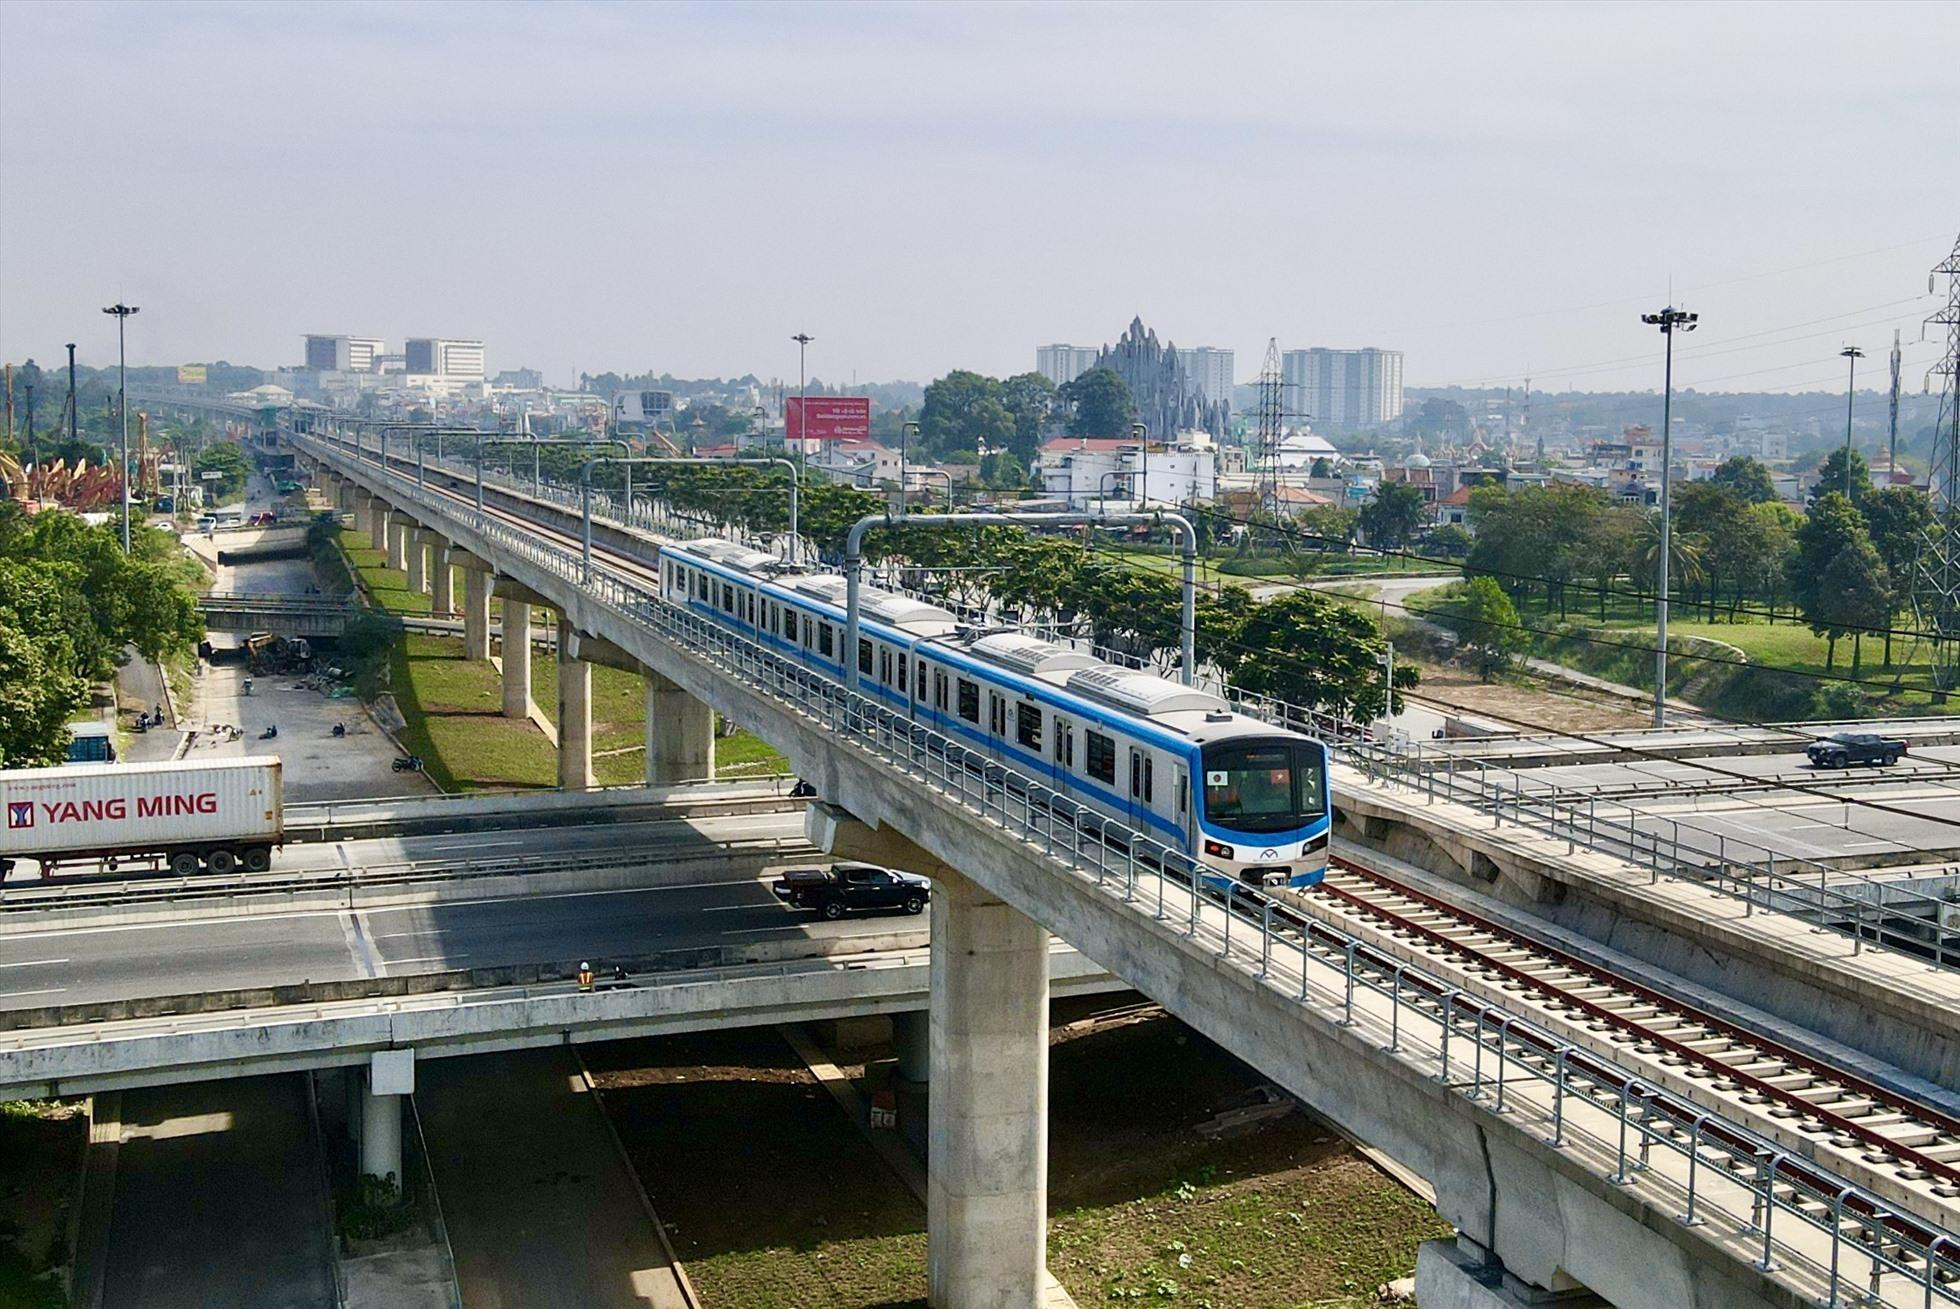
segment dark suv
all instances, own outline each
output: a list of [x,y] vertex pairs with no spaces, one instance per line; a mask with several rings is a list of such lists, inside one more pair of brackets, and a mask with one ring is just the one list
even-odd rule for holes
[[1907,754],[1907,743],[1900,739],[1886,738],[1872,733],[1846,733],[1831,736],[1812,743],[1805,752],[1813,765],[1822,768],[1842,768],[1854,763],[1863,763],[1881,766],[1891,765]]
[[817,910],[824,918],[836,920],[849,911],[872,909],[900,909],[916,916],[925,909],[930,891],[929,881],[921,877],[866,864],[839,864],[829,869],[803,868],[789,870],[771,885],[776,897],[792,907]]

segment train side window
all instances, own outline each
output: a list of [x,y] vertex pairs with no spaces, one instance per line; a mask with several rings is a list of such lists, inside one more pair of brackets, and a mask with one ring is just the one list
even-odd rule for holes
[[1188,812],[1188,779],[1180,769],[1176,781],[1176,793],[1175,797],[1176,813],[1181,817]]
[[1153,759],[1146,753],[1142,758],[1142,797],[1147,804],[1153,800]]
[[1086,770],[1091,778],[1106,783],[1114,783],[1116,770],[1116,750],[1114,740],[1089,728],[1086,732],[1085,757]]
[[967,721],[976,724],[980,721],[980,701],[978,684],[963,678],[959,678],[957,684],[958,716]]
[[916,677],[916,698],[922,702],[927,699],[928,691],[928,666],[922,657],[915,661]]
[[901,693],[909,695],[910,689],[908,658],[904,653],[899,653],[896,661],[897,675],[895,684]]
[[723,583],[722,588],[722,606],[725,612],[731,614],[737,613],[739,596],[733,584]]
[[990,691],[988,696],[989,702],[989,726],[991,735],[1004,738],[1007,729],[1005,700],[996,693]]
[[818,626],[818,645],[820,654],[826,657],[832,657],[835,651],[834,627],[828,622],[820,622]]
[[1129,755],[1130,769],[1130,793],[1133,798],[1139,798],[1142,793],[1142,768],[1143,756],[1133,748]]
[[868,639],[860,638],[858,642],[857,660],[859,672],[865,674],[871,673],[873,666],[873,659],[872,644]]
[[1020,744],[1030,750],[1038,753],[1042,746],[1042,712],[1038,706],[1026,703],[1017,703],[1015,707],[1015,723],[1016,737]]
[[879,681],[887,686],[891,685],[893,680],[892,675],[893,664],[891,652],[887,649],[881,648],[879,652]]

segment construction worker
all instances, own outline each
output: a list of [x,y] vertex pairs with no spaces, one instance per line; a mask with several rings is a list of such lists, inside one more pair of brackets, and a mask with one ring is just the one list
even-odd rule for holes
[[590,962],[582,960],[579,966],[578,975],[578,985],[580,991],[589,992],[594,989],[594,975]]

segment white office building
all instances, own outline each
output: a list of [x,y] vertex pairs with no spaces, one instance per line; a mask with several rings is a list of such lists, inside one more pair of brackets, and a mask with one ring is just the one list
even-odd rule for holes
[[1040,450],[1036,470],[1045,494],[1065,498],[1070,508],[1082,511],[1103,500],[1173,505],[1211,502],[1217,494],[1216,452],[1191,446],[1146,448],[1130,439],[1059,437],[1047,441]]
[[1065,343],[1038,347],[1036,353],[1036,371],[1058,386],[1065,385],[1093,367],[1101,352],[1099,347],[1076,347]]
[[1311,421],[1317,428],[1339,430],[1362,430],[1394,422],[1403,412],[1403,352],[1368,348],[1353,350],[1318,348],[1283,353],[1282,374],[1285,389],[1284,402],[1290,418]]
[[385,343],[380,339],[345,335],[309,334],[304,337],[305,344],[303,369],[315,372],[374,372],[377,358],[385,351]]
[[482,340],[426,338],[408,338],[404,348],[406,371],[411,377],[432,377],[455,383],[483,382],[486,377],[484,347]]
[[1176,352],[1187,374],[1209,402],[1230,404],[1235,379],[1234,350],[1211,347],[1178,348]]

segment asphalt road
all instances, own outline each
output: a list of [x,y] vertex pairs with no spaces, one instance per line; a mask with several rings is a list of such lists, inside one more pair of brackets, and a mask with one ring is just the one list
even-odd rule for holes
[[326,1221],[323,1173],[304,1104],[305,1082],[298,1074],[135,1089],[122,1095],[123,1136],[117,1160],[102,1309],[332,1309],[336,1302]]
[[575,1305],[585,1309],[685,1309],[687,1303],[637,1193],[638,1184],[615,1148],[596,1097],[586,1088],[571,1049],[563,1046],[479,1056],[427,1060],[418,1064],[415,1099],[429,1147],[430,1166],[440,1195],[465,1309],[518,1309],[530,1306]]
[[[355,911],[318,911],[9,934],[0,953],[0,1009],[83,1003],[313,981],[346,980],[526,963],[553,963],[772,939],[852,937],[886,933],[898,926],[923,927],[925,920],[871,913],[831,923],[781,905],[768,890],[769,877],[704,872],[679,884],[626,891],[521,896]],[[617,827],[530,833],[527,838],[567,849],[573,832],[593,844],[619,840]],[[776,815],[713,821],[773,824]],[[443,840],[469,844],[470,838],[423,838],[411,846]]]

